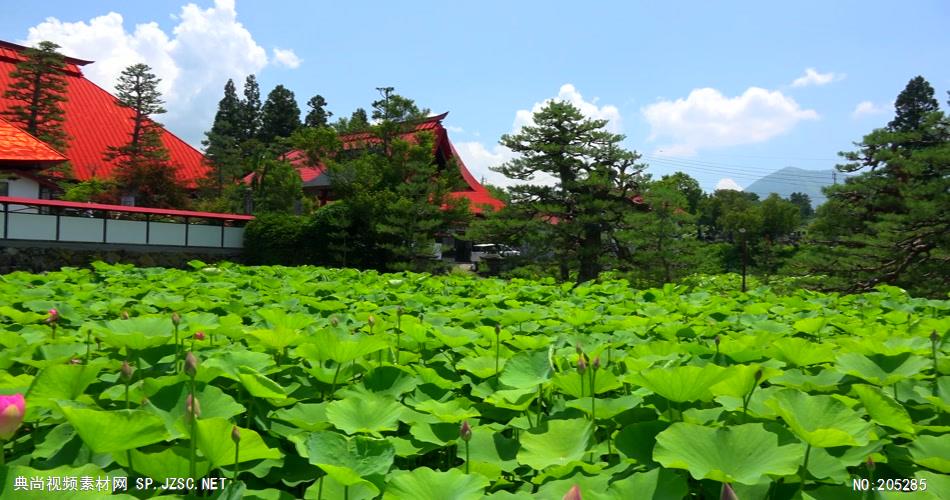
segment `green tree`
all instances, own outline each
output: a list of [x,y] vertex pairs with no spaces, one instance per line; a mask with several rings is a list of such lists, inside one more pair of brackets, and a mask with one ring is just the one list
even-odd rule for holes
[[368,115],[365,109],[361,108],[357,108],[351,115],[349,118],[341,117],[331,125],[340,135],[345,134],[361,132],[365,132],[370,129],[370,125]]
[[136,204],[140,206],[181,208],[187,205],[187,197],[183,187],[176,177],[176,169],[169,162],[169,154],[162,141],[163,130],[160,124],[152,119],[153,115],[164,113],[162,97],[158,89],[160,79],[155,76],[148,65],[139,63],[129,66],[121,73],[116,88],[116,96],[120,104],[132,110],[132,127],[127,144],[108,147],[104,155],[107,160],[116,163],[115,179],[120,191],[117,195],[130,194],[136,196]]
[[243,98],[240,104],[240,110],[241,119],[239,123],[241,126],[241,132],[238,138],[241,143],[257,138],[260,132],[261,126],[261,104],[259,83],[258,85],[255,75],[251,74],[246,77],[243,92]]
[[310,109],[307,114],[304,123],[306,127],[316,128],[321,127],[325,127],[329,124],[328,120],[334,114],[325,109],[327,104],[326,100],[320,95],[315,95],[308,100],[307,105]]
[[913,132],[921,128],[927,115],[939,110],[939,105],[934,96],[934,89],[921,75],[910,80],[895,102],[896,116],[888,125],[891,130],[897,132]]
[[502,136],[500,143],[520,156],[495,169],[510,178],[525,181],[539,174],[555,179],[551,185],[522,184],[511,188],[513,211],[507,212],[528,219],[545,218],[553,222],[555,236],[551,244],[559,262],[561,278],[566,280],[571,265],[576,262],[578,271],[577,280],[583,282],[596,278],[600,273],[604,256],[611,247],[612,234],[622,226],[625,213],[634,206],[632,199],[639,186],[643,165],[636,162],[640,156],[619,146],[623,136],[605,131],[607,121],[586,119],[577,108],[567,102],[551,101],[533,115],[533,124],[524,127],[516,134]]
[[265,158],[259,162],[254,175],[251,187],[253,195],[254,213],[275,213],[292,214],[304,212],[302,182],[299,173],[289,162],[272,158]]
[[788,201],[799,207],[799,215],[801,220],[809,220],[814,214],[814,210],[812,206],[812,202],[808,194],[799,192],[794,192],[789,195]]
[[243,133],[242,128],[242,109],[233,80],[229,79],[225,85],[223,98],[220,100],[211,130],[206,133],[206,138],[202,143],[205,147],[205,155],[212,168],[209,172],[208,178],[203,184],[213,189],[217,196],[221,196],[226,185],[232,184],[242,173],[242,156],[240,146],[240,138]]
[[825,188],[828,201],[819,207],[810,231],[813,243],[798,264],[805,270],[825,276],[819,286],[864,292],[879,284],[898,285],[918,295],[944,296],[950,284],[950,250],[950,213],[947,209],[950,204],[950,121],[944,113],[934,109],[929,83],[915,77],[897,99],[895,120],[886,128],[874,130],[857,143],[858,150],[840,154],[847,162],[836,167],[842,172],[861,172],[847,178],[845,183]]
[[281,85],[277,85],[269,94],[261,109],[261,126],[259,138],[267,144],[277,138],[288,138],[301,126],[300,117],[300,110],[295,99],[293,92]]
[[673,188],[684,196],[686,200],[686,204],[683,208],[691,214],[696,214],[698,210],[699,204],[703,198],[704,194],[697,180],[685,173],[681,172],[677,172],[667,175],[663,175],[658,182],[669,186]]
[[64,120],[63,103],[67,100],[66,93],[67,86],[65,57],[58,52],[59,45],[48,41],[42,41],[34,48],[27,48],[23,53],[24,59],[18,63],[10,74],[11,84],[3,96],[15,103],[2,113],[12,122],[19,124],[28,132],[61,152],[66,152],[68,137],[63,126]]

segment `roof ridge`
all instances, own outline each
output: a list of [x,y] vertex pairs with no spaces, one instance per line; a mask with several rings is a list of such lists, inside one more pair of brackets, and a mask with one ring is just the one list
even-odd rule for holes
[[[32,47],[29,47],[4,40],[0,40],[0,47],[4,47],[17,52],[21,53],[25,50]],[[64,58],[67,63],[74,64],[78,66],[82,66],[93,63],[95,61],[81,59],[65,55],[64,54]]]

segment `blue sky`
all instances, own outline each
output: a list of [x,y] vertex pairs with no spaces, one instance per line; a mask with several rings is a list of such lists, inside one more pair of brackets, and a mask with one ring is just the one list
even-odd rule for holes
[[264,94],[280,82],[295,92],[302,107],[311,94],[323,94],[335,116],[349,115],[357,106],[367,107],[378,96],[374,87],[389,86],[436,112],[448,111],[451,136],[471,170],[497,184],[506,182],[487,168],[512,157],[497,140],[524,123],[546,99],[563,98],[577,103],[588,116],[610,119],[610,129],[627,135],[626,146],[641,152],[655,176],[681,169],[696,177],[708,191],[727,178],[745,187],[754,179],[785,166],[824,170],[836,164],[836,154],[891,118],[893,100],[909,79],[919,74],[930,80],[945,108],[950,79],[946,58],[950,44],[950,3],[934,0],[908,3],[858,1],[742,2],[402,2],[218,1],[83,2],[50,0],[9,5],[0,23],[2,39],[18,42],[57,41],[69,55],[98,61],[86,68],[86,75],[109,89],[122,67],[140,61],[150,64],[163,79],[169,112],[159,120],[196,146],[209,125],[226,79],[257,73]]

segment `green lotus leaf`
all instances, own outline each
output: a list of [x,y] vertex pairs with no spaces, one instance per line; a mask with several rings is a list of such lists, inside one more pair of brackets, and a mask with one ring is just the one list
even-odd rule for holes
[[104,411],[71,406],[61,403],[60,409],[86,445],[96,453],[104,453],[128,450],[164,441],[169,437],[163,418],[153,413],[142,410],[126,410]]
[[653,458],[666,468],[687,469],[696,480],[709,479],[722,482],[754,485],[768,480],[770,475],[780,476],[794,474],[804,459],[804,448],[800,443],[780,444],[778,435],[768,431],[759,423],[717,428],[712,428],[693,424],[678,422],[657,435]]
[[390,396],[396,398],[416,388],[418,381],[412,372],[406,368],[395,366],[382,366],[374,369],[364,376],[362,384],[369,391],[382,395]]
[[794,389],[784,389],[774,393],[766,404],[774,409],[796,435],[810,445],[821,448],[840,446],[863,446],[871,440],[871,424],[863,420],[860,415],[832,396],[822,395],[810,395]]
[[772,345],[777,358],[794,366],[807,366],[824,363],[834,362],[835,356],[833,345],[816,343],[805,339],[793,337],[778,339]]
[[710,388],[729,377],[729,373],[725,368],[714,365],[698,366],[687,365],[668,368],[660,368],[648,370],[637,374],[631,374],[631,381],[648,389],[668,400],[679,403],[695,401],[709,401],[712,397]]
[[500,382],[509,387],[517,389],[523,389],[537,386],[546,382],[551,378],[552,371],[547,352],[542,351],[520,353],[509,359],[499,378]]
[[911,458],[914,463],[928,468],[944,474],[950,474],[950,440],[945,436],[921,435],[916,437],[912,443],[908,446]]
[[687,497],[688,487],[686,478],[671,470],[660,468],[653,468],[646,472],[636,473],[611,483],[609,491],[616,498],[625,499],[664,500],[679,500]]
[[106,321],[103,327],[95,328],[95,335],[111,346],[122,349],[137,351],[173,342],[174,327],[169,317],[164,316],[141,316],[133,317],[127,320],[114,320]]
[[592,434],[591,422],[584,419],[554,420],[545,421],[541,428],[519,434],[521,447],[516,457],[520,464],[526,465],[536,470],[541,470],[549,466],[562,465],[581,459],[587,450]]
[[[559,373],[554,377],[553,382],[554,386],[558,388],[560,392],[578,398],[582,397],[582,387],[584,395],[590,396],[590,380],[587,372],[583,375],[572,369],[571,371]],[[622,387],[622,383],[620,379],[610,371],[604,370],[599,370],[594,382],[596,394],[604,394]]]
[[32,406],[55,407],[55,400],[77,400],[83,395],[88,386],[94,382],[105,364],[105,361],[97,361],[86,365],[51,365],[43,369],[32,382],[26,396]]
[[[749,365],[734,365],[726,368],[726,378],[709,389],[712,395],[719,396],[724,395],[738,397],[744,397],[756,386],[769,379],[782,373],[782,371],[775,369],[755,364]],[[756,374],[760,376],[756,380]]]
[[[495,358],[492,356],[478,356],[474,357],[466,357],[458,362],[457,367],[478,377],[484,379],[491,377],[495,375]],[[507,358],[499,358],[498,369],[502,370],[507,362]]]
[[273,419],[285,421],[304,431],[316,431],[328,429],[331,425],[328,421],[326,415],[327,402],[313,404],[299,403],[288,408],[278,409],[269,416]]
[[526,388],[524,389],[500,390],[493,393],[485,399],[485,402],[499,408],[503,408],[518,411],[523,411],[528,408],[538,395],[537,388]]
[[287,398],[287,395],[283,387],[252,368],[245,366],[238,366],[238,377],[245,389],[254,397],[267,398],[278,400]]
[[332,360],[341,364],[348,363],[380,350],[387,349],[389,344],[377,336],[361,335],[348,335],[344,338],[331,331],[323,331],[315,337],[314,343],[305,345],[298,348],[298,355],[303,356],[307,359],[324,360]]
[[[231,437],[235,425],[229,420],[224,418],[199,418],[197,422],[197,447],[205,458],[210,461],[213,467],[233,466],[235,458],[235,444]],[[240,434],[239,463],[262,459],[278,459],[283,456],[277,449],[268,447],[257,432],[250,429],[238,428]]]
[[851,387],[856,392],[867,412],[876,423],[910,434],[915,433],[912,419],[905,408],[890,396],[877,387],[866,385],[857,384]]
[[333,432],[314,432],[309,434],[305,443],[309,455],[308,459],[310,463],[319,467],[335,480],[345,486],[351,486],[362,483],[366,483],[379,493],[373,485],[365,477],[376,475],[386,475],[393,463],[395,452],[393,445],[386,440],[368,438],[360,436],[348,438]]
[[391,473],[383,498],[397,500],[474,500],[483,498],[484,490],[490,485],[489,480],[479,475],[466,474],[457,469],[451,469],[443,472],[435,471],[427,467],[422,467],[409,471],[399,471]]
[[370,393],[358,398],[349,398],[329,403],[326,408],[327,419],[337,428],[349,434],[366,433],[377,435],[384,431],[392,431],[397,429],[399,420],[404,410],[403,406],[393,399]]
[[[472,436],[469,442],[469,458],[473,464],[481,464],[497,470],[496,476],[502,472],[511,472],[518,466],[517,459],[517,452],[519,448],[518,440],[508,438],[486,427],[475,425],[472,428]],[[459,445],[456,450],[456,456],[462,460],[466,459],[465,446]]]
[[888,386],[908,378],[913,378],[931,365],[931,360],[908,353],[892,356],[876,354],[868,357],[855,352],[848,352],[838,356],[836,361],[838,369],[843,373],[858,377],[878,386]]
[[437,401],[432,399],[419,402],[415,404],[414,408],[418,411],[430,414],[444,422],[457,423],[477,417],[481,414],[474,408],[469,400],[464,398],[456,398],[443,402]]
[[[597,398],[595,404],[595,409],[596,417],[600,420],[612,419],[619,414],[635,408],[640,405],[643,399],[639,395],[632,394],[613,398]],[[566,401],[565,406],[580,410],[589,415],[591,414],[591,397],[585,397]]]
[[[190,473],[190,449],[185,445],[165,449],[156,453],[147,453],[136,450],[131,450],[132,466],[137,473],[154,480],[163,482],[169,478],[175,478],[188,477]],[[196,474],[203,478],[213,468],[209,461],[199,456],[196,461]],[[114,459],[123,467],[129,467],[126,453],[116,453]]]

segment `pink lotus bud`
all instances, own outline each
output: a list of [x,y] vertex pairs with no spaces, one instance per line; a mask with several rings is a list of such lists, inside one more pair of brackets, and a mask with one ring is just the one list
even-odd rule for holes
[[123,310],[121,313],[121,319],[126,320],[128,320],[130,316],[128,312],[128,311]]
[[596,357],[595,357],[592,363],[592,367],[595,371],[599,369],[600,369],[601,365],[600,357],[598,356]]
[[49,315],[45,322],[50,324],[55,323],[60,319],[58,311],[54,308],[55,309],[50,309],[48,312]]
[[189,351],[186,355],[185,359],[184,368],[185,373],[190,377],[195,377],[199,363],[198,359],[193,353]]
[[575,346],[575,352],[579,355],[581,355],[583,352],[583,348],[581,343],[577,343]]
[[938,333],[937,333],[935,329],[931,334],[930,337],[931,342],[936,343],[940,340],[940,337]]
[[577,369],[578,373],[582,375],[586,372],[587,368],[587,364],[585,358],[583,354],[579,356],[577,363]]
[[494,329],[496,337],[498,337],[500,334],[500,327],[499,325],[495,325]]
[[575,484],[570,489],[563,497],[563,500],[582,500],[581,492],[579,486]]
[[204,332],[202,331],[196,331],[194,335],[195,340],[201,341],[205,340],[206,336]]
[[738,497],[733,489],[729,483],[723,483],[721,490],[720,500],[739,500]]
[[371,315],[369,315],[367,319],[367,322],[370,327],[373,327],[375,324],[375,317]]
[[124,361],[121,368],[120,372],[122,380],[127,383],[132,379],[133,370],[128,361]]
[[759,382],[761,379],[763,375],[763,371],[760,367],[755,373],[754,375],[755,379],[755,382]]
[[331,316],[330,321],[331,326],[336,327],[337,325],[338,327],[339,321],[336,317],[332,317]]
[[717,346],[720,345],[720,341],[721,341],[720,335],[717,334],[714,338],[714,341]]
[[467,442],[471,439],[472,435],[472,430],[467,420],[461,424],[460,431],[460,437],[463,441]]
[[865,464],[868,469],[868,470],[873,471],[875,468],[875,463],[872,457],[868,455],[868,457]]
[[12,395],[0,395],[0,440],[5,441],[13,437],[16,431],[22,423],[25,413],[25,400],[23,394],[19,393]]
[[180,315],[177,312],[173,312],[171,316],[171,320],[174,326],[178,326],[180,323],[181,319]]
[[398,305],[396,309],[397,317],[402,315],[403,311],[403,307]]
[[193,394],[189,393],[186,398],[186,418],[200,418],[201,414],[200,404],[197,398],[194,397]]
[[234,426],[231,433],[231,438],[234,443],[238,443],[239,442],[241,438],[240,431],[238,427]]

